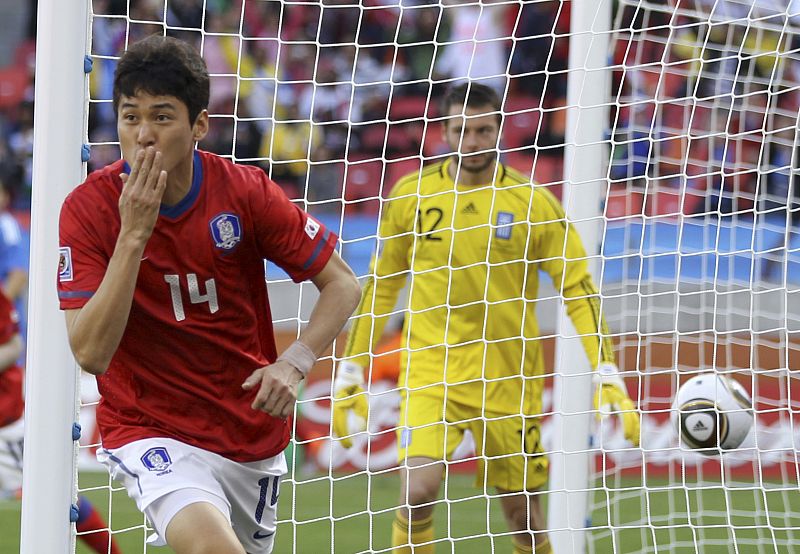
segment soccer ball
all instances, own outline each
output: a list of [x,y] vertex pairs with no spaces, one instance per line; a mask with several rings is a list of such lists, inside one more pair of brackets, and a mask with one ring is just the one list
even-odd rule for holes
[[721,451],[736,449],[740,446],[751,429],[753,422],[752,402],[746,390],[736,381],[727,377],[710,373],[703,373],[690,379],[680,386],[671,409],[671,422],[681,439],[681,443],[707,456],[716,455]]

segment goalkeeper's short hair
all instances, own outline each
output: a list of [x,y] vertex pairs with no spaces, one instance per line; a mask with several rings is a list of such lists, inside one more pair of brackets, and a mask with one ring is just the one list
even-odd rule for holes
[[186,42],[170,37],[153,35],[131,45],[119,60],[114,76],[113,105],[116,114],[122,96],[132,97],[141,92],[157,96],[166,95],[175,97],[182,101],[188,108],[190,123],[193,124],[200,112],[208,107],[210,93],[209,76],[205,62],[196,49]]
[[466,82],[452,86],[445,92],[440,105],[441,115],[445,116],[449,113],[453,106],[457,106],[461,108],[467,107],[476,108],[490,106],[497,115],[499,123],[501,118],[501,99],[495,90],[489,86],[474,82]]

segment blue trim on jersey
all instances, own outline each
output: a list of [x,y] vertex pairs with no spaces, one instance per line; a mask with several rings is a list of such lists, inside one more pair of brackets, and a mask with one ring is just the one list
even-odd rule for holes
[[330,231],[326,228],[321,239],[317,244],[314,250],[309,258],[302,267],[302,270],[306,270],[310,268],[316,260],[321,252],[323,247],[327,242],[330,235]]
[[199,194],[203,178],[203,174],[202,163],[199,152],[195,150],[193,160],[193,179],[190,189],[184,198],[179,202],[173,206],[166,206],[162,205],[158,214],[170,218],[176,218],[184,214],[195,202]]
[[[187,195],[177,204],[173,206],[161,206],[159,214],[171,218],[177,218],[188,210],[197,198],[199,194],[203,176],[202,162],[199,152],[195,150],[193,156],[193,180]],[[131,169],[125,160],[123,163],[123,172],[130,175]]]
[[143,493],[140,482],[139,476],[135,473],[128,469],[122,461],[122,460],[113,455],[111,452],[106,449],[103,449],[104,452],[108,454],[109,458],[113,461],[126,473],[132,477],[136,480],[138,489],[140,494],[144,494]]
[[60,292],[58,294],[59,299],[84,298],[90,298],[94,295],[94,291],[66,291]]

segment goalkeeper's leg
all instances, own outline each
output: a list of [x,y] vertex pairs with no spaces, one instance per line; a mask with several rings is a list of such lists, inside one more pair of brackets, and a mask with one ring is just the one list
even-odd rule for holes
[[433,504],[438,496],[442,481],[444,466],[442,462],[424,457],[410,457],[401,469],[400,507],[396,512],[396,516],[392,528],[392,545],[394,554],[434,554]]
[[521,531],[513,536],[514,554],[553,554],[547,534],[541,530],[545,529],[545,521],[541,508],[538,494],[516,493],[499,489],[498,491],[501,495],[501,503],[508,526],[511,531]]

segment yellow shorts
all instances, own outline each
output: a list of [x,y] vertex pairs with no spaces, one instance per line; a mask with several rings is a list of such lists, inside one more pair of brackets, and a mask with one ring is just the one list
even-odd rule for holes
[[410,457],[424,457],[436,460],[449,460],[462,439],[466,430],[470,430],[475,442],[478,467],[476,478],[476,487],[490,486],[509,491],[533,490],[544,486],[548,475],[548,460],[541,447],[539,417],[484,412],[479,408],[448,401],[445,412],[442,397],[418,391],[407,391],[401,400],[399,424],[396,432],[398,443],[398,458],[401,465]]

